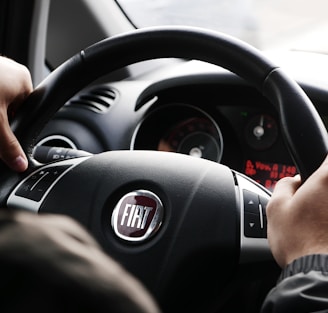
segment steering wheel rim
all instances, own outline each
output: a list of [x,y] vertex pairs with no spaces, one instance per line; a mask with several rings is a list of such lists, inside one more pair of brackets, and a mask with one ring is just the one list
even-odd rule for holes
[[[201,60],[223,67],[248,81],[273,103],[280,116],[282,132],[284,136],[291,155],[303,179],[307,178],[317,169],[324,159],[328,150],[328,138],[326,129],[320,117],[307,96],[296,82],[288,76],[280,68],[264,57],[260,51],[241,41],[226,35],[207,30],[190,27],[155,27],[148,29],[143,29],[106,39],[87,48],[64,63],[46,78],[36,89],[12,124],[13,129],[31,160],[34,141],[44,125],[63,104],[74,94],[97,78],[115,70],[134,63],[151,59],[172,57]],[[302,123],[307,120],[307,133],[298,128]]]
[[[248,81],[273,103],[280,115],[282,132],[286,140],[287,146],[301,176],[304,180],[317,169],[324,159],[328,150],[328,136],[324,125],[309,99],[297,83],[290,78],[278,67],[268,60],[256,49],[234,38],[208,30],[189,27],[157,27],[148,29],[143,29],[112,37],[85,49],[64,63],[47,77],[35,90],[28,99],[12,123],[12,127],[28,156],[31,170],[35,168],[32,156],[32,152],[36,138],[42,128],[62,105],[77,92],[98,78],[112,71],[134,63],[151,59],[173,57],[202,60],[223,67]],[[8,171],[0,179],[0,186],[3,191],[0,195],[0,201],[4,202],[15,184],[20,181],[21,177]],[[307,131],[298,128],[306,118],[307,124]],[[115,153],[111,161],[116,162],[117,158]],[[132,161],[127,157],[126,165]],[[174,158],[174,162],[179,162],[178,158]],[[119,158],[125,158],[120,153]]]

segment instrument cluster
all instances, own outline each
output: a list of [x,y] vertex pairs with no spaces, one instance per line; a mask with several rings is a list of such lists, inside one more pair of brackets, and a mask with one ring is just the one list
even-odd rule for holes
[[277,118],[274,113],[269,110],[257,108],[249,108],[234,106],[222,106],[218,108],[217,112],[220,117],[212,115],[196,106],[187,104],[175,103],[161,106],[151,111],[139,124],[135,130],[131,144],[131,149],[140,150],[154,150],[181,153],[225,164],[245,174],[272,191],[276,183],[282,177],[295,175],[297,171],[290,159],[281,137]]

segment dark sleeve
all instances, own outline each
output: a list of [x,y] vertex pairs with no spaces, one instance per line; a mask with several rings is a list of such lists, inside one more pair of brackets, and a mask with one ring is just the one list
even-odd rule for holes
[[83,226],[66,216],[43,214],[38,215],[27,212],[0,210],[0,313],[30,312],[63,313],[69,312],[126,313],[161,313],[151,295],[141,283],[131,275],[119,264],[105,253],[94,239]]
[[320,312],[328,312],[328,255],[309,255],[296,260],[287,266],[282,273],[275,288],[272,289],[264,301],[261,313],[274,313],[295,312],[299,313]]

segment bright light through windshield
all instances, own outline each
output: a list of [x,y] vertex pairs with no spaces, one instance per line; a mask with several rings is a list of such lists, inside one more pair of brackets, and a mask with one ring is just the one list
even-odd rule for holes
[[237,37],[263,50],[276,49],[295,49],[322,52],[328,52],[328,21],[327,17],[328,5],[328,0],[272,0],[118,0],[119,3],[134,24],[138,27],[143,27],[159,25],[187,25],[211,28]]

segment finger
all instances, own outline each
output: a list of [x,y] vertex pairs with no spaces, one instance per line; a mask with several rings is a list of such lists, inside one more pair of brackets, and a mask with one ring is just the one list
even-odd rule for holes
[[8,98],[8,109],[10,109],[14,112],[16,112],[22,104],[31,93],[33,90],[33,86],[30,74],[28,70],[25,66],[21,66],[20,68],[19,77],[20,79],[18,83],[16,78],[16,81],[18,86],[17,87],[16,93],[12,94],[13,98],[9,100]]
[[284,204],[292,198],[298,189],[301,185],[301,179],[300,175],[297,175],[293,177],[286,177],[278,181],[276,185],[273,193],[267,207],[267,212],[269,216],[273,207],[284,207],[280,204]]
[[13,133],[10,127],[8,120],[7,113],[2,111],[0,113],[0,133],[2,134],[0,138],[0,156],[3,161],[12,169],[18,172],[22,172],[26,170],[28,165],[27,159],[23,150],[17,139]]
[[[46,214],[42,214],[44,215],[39,215],[39,219],[45,227],[51,227],[56,228],[63,233],[67,234],[69,236],[74,240],[78,241],[89,246],[99,247],[97,242],[94,239],[83,226],[75,221],[75,220],[68,216],[62,215]],[[30,218],[35,219],[33,216]]]
[[302,183],[300,175],[297,175],[293,177],[286,177],[278,181],[275,187],[272,197],[281,196],[288,198],[291,198],[295,193]]

